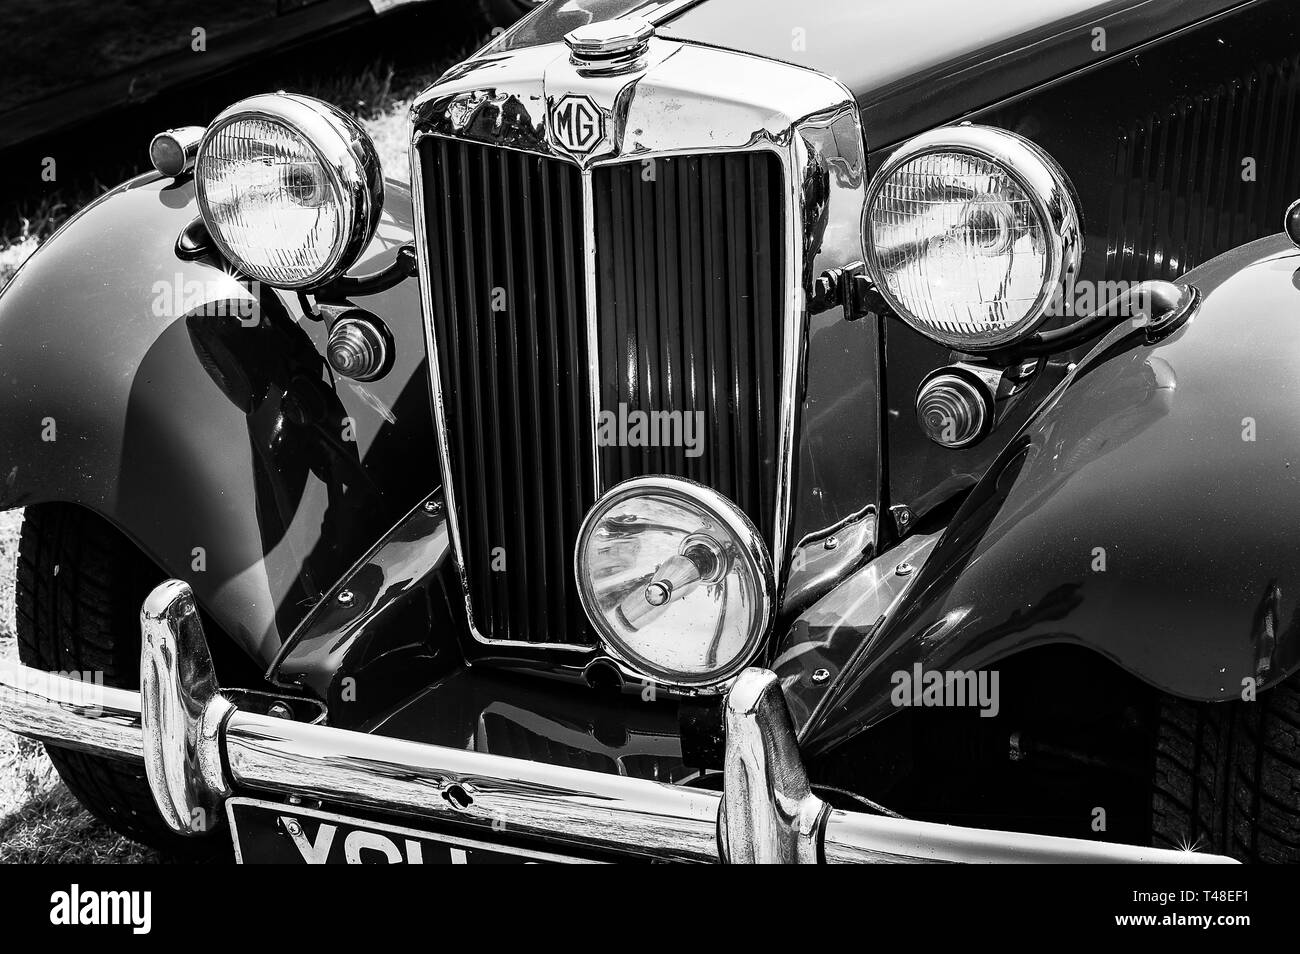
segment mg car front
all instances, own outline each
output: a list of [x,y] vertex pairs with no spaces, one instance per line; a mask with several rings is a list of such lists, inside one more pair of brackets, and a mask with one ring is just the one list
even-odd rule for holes
[[[1293,243],[1280,235],[1187,270],[1282,223],[1286,202],[1266,200],[1190,242],[1159,203],[1105,203],[1111,142],[1062,151],[1049,107],[1108,89],[1139,55],[1184,57],[1198,41],[1263,35],[1282,7],[1264,3],[1241,15],[1084,2],[1070,14],[1021,11],[990,27],[990,46],[1022,51],[974,82],[982,102],[941,115],[917,90],[924,58],[960,62],[960,40],[912,23],[918,65],[901,76],[842,74],[842,42],[820,63],[805,62],[796,24],[787,58],[751,23],[729,40],[709,18],[712,2],[548,4],[438,81],[411,106],[410,187],[382,179],[366,133],[332,107],[297,96],[262,96],[233,105],[206,128],[161,143],[178,161],[115,201],[172,208],[162,264],[236,282],[147,335],[141,350],[179,384],[192,372],[226,416],[210,426],[241,449],[222,462],[183,436],[170,469],[208,465],[255,498],[256,530],[231,529],[206,495],[193,522],[254,555],[198,571],[193,538],[140,519],[142,476],[119,479],[116,502],[93,507],[137,540],[167,581],[143,600],[140,677],[86,696],[39,657],[5,670],[4,724],[53,744],[133,767],[168,838],[200,842],[225,825],[244,860],[645,859],[711,861],[1106,860],[1219,861],[1273,850],[1168,851],[1200,822],[1172,817],[1180,770],[1165,737],[1187,718],[1212,719],[1249,687],[1282,706],[1297,651],[1285,625],[1298,555],[1271,531],[1265,512],[1288,499],[1289,483],[1262,479],[1256,499],[1228,492],[1243,440],[1236,400],[1280,408],[1269,374],[1243,379],[1263,337],[1288,354]],[[1125,41],[1091,65],[1049,58],[1062,37],[1089,37],[1099,23]],[[45,293],[40,259],[0,304],[16,309]],[[124,406],[167,418],[164,396],[139,376]],[[1169,163],[1198,162],[1191,109],[1181,139],[1160,142]],[[913,118],[889,109],[901,87],[927,105]],[[1290,437],[1262,447],[1261,474],[1288,454]],[[1253,334],[1229,330],[1223,317],[1250,306]],[[221,316],[205,306],[236,298],[255,307]],[[263,674],[222,657],[232,640]],[[834,17],[820,10],[812,30],[827,43]],[[1160,171],[1152,188],[1179,192],[1180,178]],[[1251,110],[1282,102],[1268,87]]]

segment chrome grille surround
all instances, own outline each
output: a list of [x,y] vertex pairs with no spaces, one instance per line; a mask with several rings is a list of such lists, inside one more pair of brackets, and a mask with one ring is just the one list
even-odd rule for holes
[[[414,103],[411,156],[424,308],[431,309],[424,188],[418,145],[427,135],[472,142],[573,162],[582,173],[588,377],[592,434],[596,432],[601,398],[598,330],[593,169],[603,165],[677,156],[766,151],[776,156],[783,173],[784,239],[776,467],[771,544],[776,579],[784,580],[791,527],[792,485],[808,323],[807,304],[814,278],[829,260],[842,265],[863,259],[859,221],[865,189],[863,145],[856,104],[849,90],[831,78],[802,68],[726,50],[653,39],[640,71],[614,76],[592,74],[571,63],[567,47],[557,44],[480,57],[456,67]],[[497,647],[570,650],[600,655],[590,644],[501,640],[476,631],[466,578],[457,490],[454,484],[434,322],[426,320],[435,413],[451,531],[475,641]],[[560,147],[550,135],[548,113],[560,97],[587,96],[603,112],[602,138],[588,151],[577,155]],[[598,446],[593,439],[590,467],[597,494],[604,490]]]

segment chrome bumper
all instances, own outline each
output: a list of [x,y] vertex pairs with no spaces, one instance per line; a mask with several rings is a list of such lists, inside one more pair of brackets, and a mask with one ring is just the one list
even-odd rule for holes
[[1224,857],[904,820],[829,808],[810,790],[780,686],[772,672],[752,668],[741,674],[727,698],[724,793],[708,791],[394,739],[241,711],[220,691],[189,587],[172,580],[153,591],[142,609],[142,691],[97,688],[64,676],[0,662],[0,725],[20,734],[99,755],[143,761],[159,812],[176,832],[199,835],[220,824],[222,804],[235,790],[312,798],[380,813],[471,826],[549,845],[665,860],[744,863],[815,862],[1230,862]]

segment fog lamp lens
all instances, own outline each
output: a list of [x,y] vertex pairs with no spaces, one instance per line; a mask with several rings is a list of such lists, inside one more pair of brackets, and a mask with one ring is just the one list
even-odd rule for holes
[[669,684],[696,686],[718,682],[735,674],[753,657],[770,625],[774,607],[773,570],[768,550],[754,526],[734,504],[707,487],[679,478],[654,477],[629,480],[609,490],[589,513],[580,531],[576,551],[576,575],[583,606],[610,654],[646,674]]

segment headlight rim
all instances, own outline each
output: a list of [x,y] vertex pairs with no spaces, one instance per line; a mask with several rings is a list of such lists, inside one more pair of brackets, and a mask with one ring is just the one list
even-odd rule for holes
[[[574,545],[573,567],[581,605],[599,640],[599,651],[626,674],[653,679],[659,685],[688,692],[707,692],[715,690],[739,674],[757,655],[774,624],[777,598],[774,564],[766,541],[751,519],[730,499],[708,486],[690,479],[668,475],[645,475],[625,480],[605,490],[587,512],[580,526]],[[601,616],[592,603],[581,575],[584,545],[596,520],[630,497],[664,491],[680,494],[719,519],[757,568],[760,624],[729,665],[697,677],[674,675],[627,647],[604,631],[598,620]]]
[[[201,139],[195,161],[194,182],[200,213],[214,244],[223,257],[245,275],[272,287],[302,292],[321,287],[337,279],[355,264],[376,233],[384,204],[384,181],[379,156],[372,140],[356,120],[324,100],[298,94],[278,92],[258,94],[232,103],[214,118]],[[281,125],[303,140],[317,156],[343,204],[345,240],[334,249],[324,265],[307,278],[292,282],[270,281],[248,268],[246,262],[230,248],[215,226],[204,177],[200,174],[201,164],[215,135],[236,121],[258,119]]]
[[[1059,162],[1043,147],[1016,132],[990,126],[965,123],[959,125],[941,126],[912,137],[895,150],[873,176],[865,193],[860,222],[866,273],[891,309],[910,327],[934,341],[964,353],[981,354],[1000,351],[1032,334],[1047,319],[1052,298],[1081,269],[1084,241],[1077,191]],[[1003,334],[976,339],[949,334],[927,324],[909,311],[883,281],[868,225],[871,212],[889,178],[905,164],[923,156],[938,153],[951,153],[975,157],[998,165],[1013,179],[1033,204],[1048,237],[1048,265],[1043,286],[1027,318]]]

